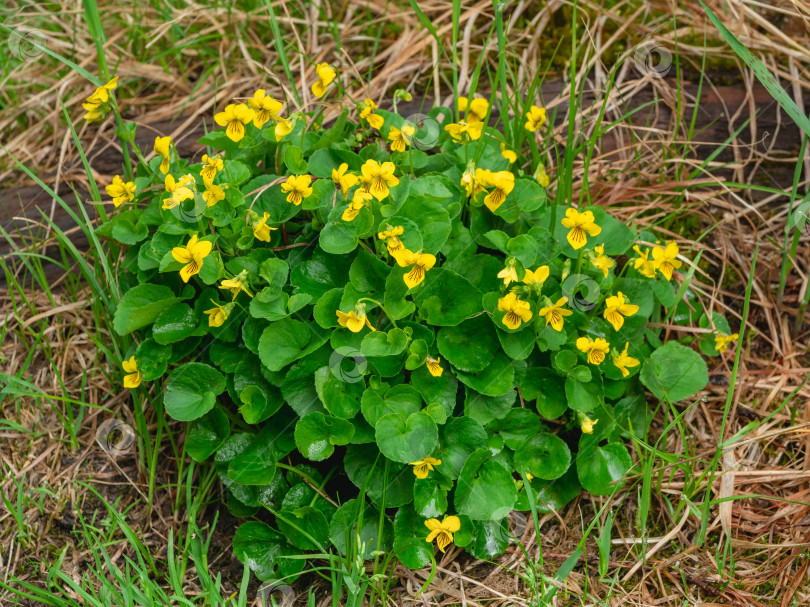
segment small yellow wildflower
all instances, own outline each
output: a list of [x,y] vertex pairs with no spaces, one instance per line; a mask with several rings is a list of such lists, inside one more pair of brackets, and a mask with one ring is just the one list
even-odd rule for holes
[[563,306],[567,303],[568,299],[567,297],[561,297],[555,304],[544,307],[538,312],[538,316],[546,318],[546,326],[551,325],[554,330],[558,331],[562,331],[564,324],[564,317],[574,314],[571,310],[564,309]]
[[617,295],[608,297],[605,303],[606,308],[603,314],[604,318],[613,326],[614,330],[619,331],[623,325],[625,317],[631,316],[638,312],[639,306],[627,303],[624,295],[619,291]]
[[547,188],[550,183],[550,179],[543,167],[542,164],[538,164],[537,168],[534,174],[534,177],[541,187]]
[[301,205],[303,200],[311,195],[314,189],[311,186],[312,180],[309,175],[301,175],[297,176],[291,175],[286,182],[281,184],[281,188],[282,192],[288,193],[286,200],[291,203],[297,206]]
[[317,98],[321,98],[325,95],[328,85],[336,78],[336,71],[326,62],[316,65],[316,73],[318,80],[311,87],[312,92]]
[[530,286],[535,287],[536,292],[548,278],[550,274],[550,270],[549,266],[545,265],[539,267],[535,270],[526,269],[522,282]]
[[514,292],[510,292],[498,300],[498,310],[502,312],[506,312],[502,320],[503,324],[510,329],[514,330],[518,329],[523,322],[528,322],[532,317],[532,313],[530,307],[530,302],[519,300]]
[[336,312],[338,318],[338,322],[340,326],[349,328],[350,332],[359,333],[366,325],[373,333],[376,329],[369,322],[365,312],[365,307],[363,304],[359,304],[356,309],[349,312],[348,314],[338,310]]
[[253,97],[247,100],[247,105],[254,111],[253,124],[260,130],[266,122],[271,119],[276,120],[281,120],[279,113],[284,105],[271,96],[267,96],[265,89],[257,89]]
[[451,137],[455,141],[460,142],[468,138],[470,140],[476,140],[481,138],[483,123],[478,122],[470,123],[462,122],[457,123],[452,123],[445,126],[444,129]]
[[271,238],[270,232],[278,229],[267,225],[267,221],[270,216],[266,211],[262,218],[255,221],[252,225],[254,237],[258,240],[266,242],[270,242]]
[[239,293],[243,291],[249,296],[254,297],[249,291],[247,287],[249,280],[247,270],[243,270],[237,275],[236,275],[231,279],[223,279],[220,284],[219,288],[222,289],[229,290],[233,296],[232,300],[235,300]]
[[739,339],[739,334],[735,333],[731,335],[724,335],[718,333],[715,337],[715,347],[718,353],[724,353],[727,349],[729,344],[733,341]]
[[128,374],[123,377],[123,384],[125,388],[133,389],[138,387],[142,382],[142,376],[137,367],[137,361],[133,355],[131,358],[122,362],[122,368]]
[[203,167],[200,174],[205,184],[213,181],[217,173],[223,170],[224,166],[224,162],[222,158],[218,156],[210,157],[206,154],[203,154],[202,159]]
[[88,122],[97,122],[103,119],[106,115],[110,108],[109,101],[109,92],[116,88],[118,77],[115,77],[104,85],[95,89],[94,93],[90,95],[82,105],[87,112],[83,118]]
[[649,278],[655,278],[656,274],[656,265],[654,260],[649,260],[649,250],[645,250],[643,254],[638,245],[634,245],[633,250],[637,253],[638,257],[634,259],[634,268],[642,275]]
[[667,281],[671,280],[673,271],[678,269],[682,266],[682,262],[677,259],[679,249],[675,241],[671,241],[667,243],[665,248],[655,246],[652,251],[652,254],[656,269],[660,271]]
[[410,125],[405,125],[401,130],[391,126],[389,131],[388,140],[391,141],[391,150],[397,152],[404,152],[411,144],[412,138],[415,133],[415,128]]
[[282,140],[285,136],[292,132],[293,128],[293,124],[291,120],[284,118],[280,117],[274,128],[274,134],[277,142]]
[[516,162],[517,158],[517,154],[514,151],[507,149],[505,143],[501,142],[500,146],[502,158],[503,157],[508,160],[510,164]]
[[541,128],[547,119],[547,114],[545,108],[542,108],[532,105],[528,113],[526,113],[526,118],[525,129],[534,132]]
[[586,415],[583,414],[580,425],[581,431],[585,434],[593,434],[594,426],[598,423],[599,419],[591,419]]
[[440,377],[443,373],[443,368],[440,363],[442,358],[437,358],[435,359],[428,355],[425,363],[430,374],[435,377]]
[[341,217],[343,221],[351,222],[357,217],[368,201],[372,199],[372,195],[363,189],[357,189],[354,193],[352,201],[343,213]]
[[604,338],[597,338],[593,341],[588,337],[579,337],[576,342],[576,347],[582,352],[587,354],[587,359],[590,364],[598,365],[603,362],[610,349],[609,343]]
[[172,143],[170,135],[163,137],[156,137],[153,148],[154,154],[162,157],[162,160],[159,169],[164,175],[168,173],[170,166],[170,148]]
[[420,252],[415,253],[407,249],[403,249],[394,256],[399,266],[402,267],[414,266],[411,270],[403,276],[404,283],[411,289],[419,285],[424,279],[427,271],[434,267],[437,258],[434,255]]
[[202,267],[204,258],[209,255],[212,249],[212,243],[209,241],[198,241],[198,237],[195,233],[184,247],[174,247],[172,250],[172,255],[175,260],[186,265],[180,270],[180,275],[183,281],[187,283],[191,276],[198,274]]
[[628,355],[629,342],[626,342],[625,346],[622,352],[614,356],[613,361],[614,366],[619,369],[623,377],[629,376],[628,368],[632,368],[639,365],[640,361]]
[[566,216],[561,221],[562,225],[570,229],[567,238],[570,245],[576,250],[582,248],[587,242],[586,233],[591,236],[597,236],[601,231],[601,227],[596,224],[594,214],[590,211],[586,211],[582,213],[573,208],[566,209]]
[[188,174],[182,177],[177,182],[172,175],[167,174],[164,180],[165,190],[172,195],[164,200],[162,207],[165,211],[180,205],[183,201],[194,198],[194,191],[188,186],[194,183],[194,177]]
[[423,479],[427,478],[429,472],[434,470],[434,466],[441,465],[441,460],[430,457],[426,457],[423,459],[408,464],[414,466],[413,471],[415,476],[419,479]]
[[104,85],[98,88],[87,98],[87,102],[93,104],[98,104],[107,102],[109,99],[109,92],[117,88],[117,83],[118,77],[116,76]]
[[505,201],[509,193],[511,193],[515,185],[515,175],[509,171],[502,171],[494,172],[487,170],[476,171],[476,180],[480,182],[485,188],[495,187],[484,199],[484,204],[494,213]]
[[205,189],[202,194],[202,195],[207,207],[212,207],[225,198],[225,192],[222,187],[206,181],[205,185]]
[[395,166],[392,162],[385,161],[380,165],[375,159],[369,159],[361,166],[362,180],[365,189],[379,201],[381,201],[389,195],[389,187],[393,187],[399,184],[399,179],[394,176]]
[[244,103],[227,105],[222,112],[215,114],[214,119],[217,124],[226,128],[226,134],[231,141],[236,142],[241,141],[245,135],[245,126],[249,123],[254,120],[255,114],[254,110]]
[[594,247],[595,255],[591,258],[591,262],[594,267],[603,272],[605,278],[607,278],[609,269],[615,267],[615,262],[604,254],[604,245],[598,245]]
[[432,518],[425,521],[425,525],[430,531],[426,539],[427,542],[431,542],[435,539],[439,549],[443,554],[447,546],[453,542],[453,534],[459,531],[461,527],[460,519],[456,516],[451,515],[446,517],[440,522],[438,519]]
[[469,123],[480,123],[485,120],[489,106],[488,100],[484,98],[473,98],[470,102],[467,97],[459,97],[457,102],[458,110],[462,113],[466,112],[466,117]]
[[379,131],[382,127],[384,123],[384,118],[380,115],[374,113],[378,106],[374,101],[369,98],[366,98],[360,113],[360,118],[366,120],[371,127]]
[[511,257],[507,264],[497,275],[498,278],[502,278],[505,286],[508,286],[512,282],[518,282],[518,277],[515,265],[515,259]]
[[209,327],[219,327],[223,325],[227,319],[234,304],[226,304],[224,307],[212,299],[210,300],[216,307],[203,312],[208,316]]
[[348,172],[348,163],[341,163],[337,169],[332,169],[331,178],[334,183],[341,188],[342,193],[345,199],[349,189],[358,183],[359,179],[355,174]]
[[404,245],[398,237],[404,233],[404,229],[403,226],[393,226],[387,225],[385,230],[378,233],[378,239],[382,240],[385,239],[389,254],[394,257],[400,252],[405,250]]
[[468,198],[473,198],[480,192],[485,191],[485,189],[479,182],[476,177],[481,171],[475,169],[473,163],[471,163],[464,172],[460,181],[460,185],[464,187]]
[[120,176],[116,175],[114,178],[112,183],[105,188],[108,195],[112,197],[114,206],[117,208],[124,203],[134,200],[136,187],[133,182],[124,182]]

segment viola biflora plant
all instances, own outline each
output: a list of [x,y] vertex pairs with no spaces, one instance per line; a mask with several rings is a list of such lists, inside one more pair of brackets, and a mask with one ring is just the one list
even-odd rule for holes
[[[428,147],[426,124],[411,123],[366,99],[324,126],[321,112],[283,114],[284,105],[259,89],[251,98],[236,99],[213,117],[220,127],[199,140],[209,149],[198,163],[179,158],[169,137],[157,137],[151,162],[142,158],[132,183],[117,178],[106,188],[118,211],[97,233],[128,247],[119,268],[122,297],[113,321],[117,333],[134,335],[138,345],[126,354],[121,373],[125,388],[147,391],[155,381],[166,382],[159,399],[169,417],[188,423],[184,449],[195,461],[212,460],[227,491],[227,505],[237,516],[252,517],[235,531],[234,550],[262,580],[293,580],[306,565],[301,553],[349,555],[353,560],[392,555],[408,567],[419,568],[455,545],[482,559],[498,555],[508,546],[507,517],[512,510],[547,512],[560,508],[584,490],[601,496],[617,490],[633,464],[626,441],[644,441],[651,416],[645,395],[672,402],[692,396],[708,382],[702,356],[678,342],[662,343],[660,326],[676,306],[676,276],[685,264],[677,245],[621,222],[603,208],[557,206],[548,193],[549,177],[524,148],[542,149],[548,127],[544,109],[533,106],[515,119],[529,143],[519,147],[487,124],[488,100],[459,98],[457,108],[435,107],[424,119],[443,126]],[[335,69],[321,64],[313,93],[320,98],[334,92]],[[103,114],[108,87],[90,101],[89,118]],[[714,354],[734,338],[726,325]]]

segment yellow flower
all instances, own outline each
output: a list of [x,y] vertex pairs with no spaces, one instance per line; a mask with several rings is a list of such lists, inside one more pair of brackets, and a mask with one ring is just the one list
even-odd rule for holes
[[355,174],[348,172],[348,163],[342,163],[338,168],[332,170],[331,177],[334,183],[340,187],[343,195],[345,199],[349,189],[358,183],[359,179]]
[[372,196],[368,192],[363,189],[357,189],[353,196],[352,201],[343,213],[341,219],[348,222],[353,221],[359,214],[365,205],[367,201],[371,200]]
[[434,359],[428,355],[426,358],[426,365],[428,370],[432,376],[436,377],[440,377],[443,373],[443,369],[440,364],[441,358]]
[[202,157],[203,168],[201,170],[200,174],[205,184],[213,181],[217,173],[218,172],[223,170],[224,166],[224,162],[221,157],[217,156],[210,158],[206,153]]
[[550,179],[546,172],[541,164],[538,164],[537,168],[534,174],[534,177],[536,180],[542,187],[547,188],[550,183]]
[[567,303],[568,299],[567,297],[561,297],[556,303],[550,306],[543,307],[538,313],[538,316],[546,318],[546,326],[551,325],[554,330],[561,331],[564,325],[564,317],[572,315],[573,312],[562,307]]
[[489,108],[488,100],[484,98],[475,98],[470,101],[465,97],[459,97],[457,104],[459,112],[463,113],[467,111],[467,119],[470,123],[479,122],[483,122],[485,119]]
[[360,118],[366,120],[371,127],[379,131],[382,128],[384,121],[383,117],[372,112],[379,106],[369,98],[366,98],[362,109],[360,113]]
[[430,457],[426,457],[423,459],[408,464],[414,466],[413,471],[415,475],[418,479],[423,479],[427,478],[429,472],[434,470],[434,466],[441,465],[441,460]]
[[379,201],[381,201],[389,195],[389,187],[393,187],[399,184],[399,179],[394,176],[395,166],[392,162],[383,162],[381,166],[375,159],[369,159],[361,166],[362,179],[365,189]]
[[336,71],[326,62],[316,65],[316,74],[319,80],[312,85],[311,90],[316,97],[321,98],[325,95],[328,85],[336,78]]
[[425,521],[426,526],[430,532],[426,538],[426,542],[431,542],[435,539],[439,549],[443,554],[447,546],[453,542],[453,534],[459,531],[461,527],[460,519],[456,516],[446,516],[440,523],[438,519],[432,518]]
[[549,266],[546,265],[538,267],[534,272],[526,268],[522,283],[535,287],[540,286],[548,279],[550,272]]
[[502,158],[503,157],[508,160],[510,164],[516,162],[517,158],[517,154],[514,151],[507,149],[505,143],[502,142],[500,145]]
[[235,300],[239,293],[243,291],[249,296],[254,297],[247,288],[248,282],[248,274],[247,270],[243,270],[231,279],[223,279],[220,284],[219,288],[229,290],[233,296],[232,300]]
[[573,208],[566,209],[566,216],[561,221],[562,225],[570,229],[567,239],[570,244],[576,251],[586,245],[587,240],[586,233],[591,236],[596,236],[601,232],[601,228],[595,222],[594,214],[590,211],[586,211],[582,213]]
[[588,337],[579,337],[576,342],[576,347],[582,352],[587,354],[587,361],[592,364],[597,365],[602,363],[610,349],[609,343],[604,338],[596,338],[596,340],[592,340]]
[[398,237],[404,233],[404,229],[403,226],[393,226],[387,225],[385,230],[378,233],[378,239],[385,239],[389,254],[395,257],[401,251],[405,249],[404,245]]
[[667,281],[671,280],[673,271],[682,267],[682,262],[677,259],[679,249],[675,241],[671,241],[666,244],[666,248],[654,247],[652,253],[656,269],[660,271]]
[[356,309],[349,312],[348,314],[338,310],[336,312],[338,318],[338,322],[340,326],[349,328],[350,331],[354,333],[359,333],[366,325],[373,332],[375,331],[374,327],[369,322],[365,312],[365,307],[363,304],[359,304]]
[[226,134],[230,140],[237,142],[241,141],[245,135],[245,125],[254,120],[255,112],[243,102],[237,105],[233,104],[227,105],[223,112],[215,114],[214,119],[219,126],[226,127]]
[[198,237],[195,233],[191,238],[185,247],[174,247],[172,250],[172,257],[177,261],[186,265],[180,270],[180,275],[183,281],[187,283],[192,275],[198,274],[203,264],[203,260],[212,251],[212,243],[209,241],[198,241]]
[[216,307],[205,311],[204,314],[208,315],[209,327],[220,327],[225,323],[234,304],[227,304],[223,307],[212,299],[210,300]]
[[532,105],[529,111],[526,115],[527,122],[525,124],[525,129],[534,132],[543,126],[547,119],[547,114],[545,108],[542,108]]
[[124,376],[123,381],[124,388],[128,388],[130,389],[138,387],[142,382],[142,376],[137,367],[137,363],[135,357],[133,356],[128,360],[124,360],[122,363],[122,368],[128,374]]
[[172,195],[164,200],[162,207],[165,210],[173,208],[185,201],[194,197],[194,191],[188,186],[194,182],[194,178],[188,174],[181,177],[179,181],[175,181],[174,177],[170,174],[165,177],[164,182],[166,191]]
[[609,269],[614,267],[615,264],[613,260],[608,257],[604,256],[604,245],[598,245],[594,247],[595,255],[591,260],[592,265],[603,272],[605,279],[608,275]]
[[731,335],[724,335],[718,333],[715,337],[715,347],[718,353],[724,353],[731,342],[739,338],[739,334],[735,333]]
[[117,174],[114,178],[112,183],[105,188],[108,195],[112,197],[114,206],[117,208],[123,203],[134,200],[136,187],[133,182],[125,182]]
[[116,76],[104,85],[98,88],[87,98],[87,102],[91,104],[97,104],[106,103],[109,99],[109,92],[117,88],[117,83],[118,77]]
[[260,130],[265,123],[271,119],[276,120],[282,120],[279,115],[284,104],[276,100],[271,96],[267,96],[265,89],[257,89],[253,97],[247,100],[247,105],[254,111],[253,124]]
[[511,258],[507,264],[497,275],[498,278],[503,278],[504,285],[507,286],[512,282],[518,282],[518,278],[514,258]]
[[102,121],[101,120],[106,116],[107,106],[104,104],[83,103],[82,106],[87,111],[83,118],[86,121],[90,123]]
[[424,280],[426,272],[430,270],[436,263],[436,257],[431,254],[411,251],[403,248],[403,250],[394,255],[395,259],[400,267],[414,266],[411,270],[403,276],[405,284],[411,289],[418,285]]
[[476,172],[476,179],[485,187],[494,187],[494,190],[487,195],[484,199],[484,204],[494,213],[503,203],[506,199],[507,195],[514,189],[515,183],[515,178],[514,174],[508,171],[502,171],[494,172],[487,170],[481,170]]
[[292,122],[288,119],[283,118],[279,118],[279,119],[274,129],[274,134],[277,142],[280,141],[293,130],[293,126]]
[[594,427],[599,420],[597,419],[591,419],[587,416],[583,414],[581,422],[581,431],[585,434],[593,434]]
[[470,197],[474,198],[479,192],[485,191],[485,189],[478,180],[481,170],[475,170],[473,165],[471,162],[470,164],[463,174],[460,181],[460,185],[464,187],[468,198]]
[[613,363],[615,367],[619,369],[623,377],[627,377],[631,373],[627,370],[637,366],[641,363],[636,359],[628,355],[629,342],[626,342],[624,350],[613,358]]
[[225,191],[219,186],[209,182],[205,183],[206,187],[202,194],[202,196],[206,203],[206,207],[210,207],[216,205],[217,203],[225,198]]
[[639,257],[634,259],[634,268],[639,271],[639,273],[648,278],[655,278],[656,274],[656,266],[655,261],[648,259],[649,254],[649,250],[645,250],[643,254],[638,245],[634,245],[633,249]]
[[166,136],[164,137],[156,137],[153,148],[154,154],[162,157],[162,160],[159,169],[164,175],[168,173],[170,166],[170,149],[172,141],[170,136]]
[[285,183],[280,184],[282,192],[288,193],[286,200],[291,203],[300,206],[303,200],[311,195],[313,191],[311,185],[312,181],[310,175],[300,175],[298,176],[290,176]]
[[530,307],[530,302],[519,300],[514,292],[511,292],[498,300],[498,310],[502,312],[506,312],[502,320],[503,324],[510,329],[514,330],[520,327],[523,322],[528,322],[532,317],[532,313]]
[[391,126],[389,131],[388,140],[391,141],[391,151],[403,152],[410,146],[412,138],[415,132],[415,127],[406,124],[401,130]]
[[455,141],[460,142],[466,138],[470,140],[476,140],[480,138],[482,131],[483,123],[477,122],[466,123],[466,122],[447,124],[444,129],[451,137]]
[[270,232],[273,230],[277,230],[277,228],[267,226],[267,221],[270,216],[266,211],[262,218],[252,224],[254,237],[258,240],[266,242],[270,242],[271,238]]
[[639,306],[626,303],[625,296],[620,292],[615,296],[611,296],[606,299],[606,308],[603,314],[604,318],[613,326],[614,330],[619,331],[623,325],[625,317],[633,315],[638,312]]

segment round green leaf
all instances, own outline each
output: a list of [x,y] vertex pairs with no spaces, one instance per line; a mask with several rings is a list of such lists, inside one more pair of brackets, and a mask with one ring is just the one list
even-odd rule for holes
[[441,328],[438,333],[437,340],[439,351],[455,368],[465,372],[474,373],[482,371],[486,366],[490,364],[494,355],[499,350],[499,343],[495,329],[487,315],[482,315],[469,319],[455,326]]
[[439,453],[438,457],[442,462],[440,469],[442,473],[452,479],[457,479],[469,455],[479,449],[485,448],[487,443],[487,434],[483,427],[474,419],[470,417],[455,417],[449,419],[447,423],[442,427]]
[[237,530],[233,539],[233,547],[234,553],[240,561],[247,564],[257,577],[264,582],[281,581],[286,584],[290,583],[305,566],[305,559],[282,558],[295,555],[298,551],[289,546],[282,534],[274,530],[266,524],[258,521],[249,521],[241,525]]
[[650,357],[644,363],[639,377],[644,385],[658,398],[673,403],[691,397],[704,388],[708,382],[708,376],[706,364],[702,357],[695,351],[676,342],[669,342],[654,351]]
[[303,550],[323,550],[329,537],[329,524],[323,513],[313,506],[306,505],[293,509],[284,509],[276,514],[276,521],[278,528],[290,543]]
[[454,500],[456,510],[474,520],[499,520],[507,516],[514,506],[517,496],[516,486],[510,472],[499,463],[491,459],[491,455],[488,449],[479,449],[468,457],[463,467],[457,483]]
[[224,376],[211,366],[201,363],[192,362],[184,364],[173,371],[169,377],[164,398],[165,412],[171,417],[179,421],[191,421],[202,416],[212,409],[216,401],[216,397],[223,392],[226,386]]
[[547,433],[539,433],[529,438],[519,446],[514,455],[515,467],[520,474],[531,473],[537,478],[547,480],[553,480],[563,475],[569,467],[571,462],[571,453],[566,443],[557,436]]
[[298,420],[294,433],[296,445],[301,453],[308,459],[314,461],[321,461],[327,459],[334,451],[334,445],[345,445],[350,442],[354,434],[354,426],[348,421],[325,415],[316,411]]
[[577,474],[582,485],[586,490],[595,495],[609,495],[621,487],[621,480],[633,464],[629,454],[623,444],[615,442],[607,444],[603,447],[595,446],[580,451],[576,459]]
[[350,480],[356,487],[364,489],[371,500],[376,504],[381,504],[384,493],[386,508],[398,507],[413,501],[413,493],[414,475],[409,466],[388,460],[382,455],[376,445],[372,444],[349,445],[344,458],[344,465],[346,473]]
[[229,436],[230,428],[227,416],[221,408],[215,407],[205,415],[195,420],[189,424],[186,434],[185,445],[186,450],[195,461],[202,462],[214,453],[217,449]]
[[185,303],[176,303],[165,308],[156,318],[152,328],[152,334],[155,341],[160,344],[169,344],[183,339],[191,335],[197,327],[198,321],[193,309]]
[[403,463],[415,462],[429,456],[434,450],[438,441],[438,429],[436,424],[428,414],[420,411],[406,417],[398,413],[387,414],[380,418],[375,426],[376,440],[381,452],[391,460]]

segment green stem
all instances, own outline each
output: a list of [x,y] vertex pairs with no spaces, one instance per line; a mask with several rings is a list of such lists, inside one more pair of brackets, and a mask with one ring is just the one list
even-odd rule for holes
[[394,328],[398,328],[395,321],[380,302],[374,299],[370,298],[364,298],[359,298],[358,302],[367,301],[375,304],[380,307],[380,308],[386,315],[392,324]]

